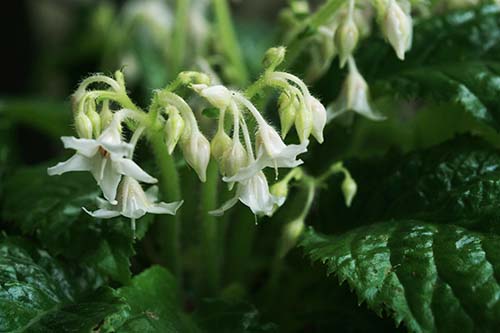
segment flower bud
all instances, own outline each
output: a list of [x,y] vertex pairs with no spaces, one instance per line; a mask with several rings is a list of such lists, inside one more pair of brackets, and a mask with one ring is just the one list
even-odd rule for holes
[[273,47],[267,50],[264,56],[263,61],[263,65],[265,68],[269,68],[273,69],[275,68],[282,63],[285,58],[286,50],[286,48],[282,46],[278,47]]
[[183,85],[194,84],[201,84],[206,85],[210,84],[210,77],[204,73],[193,71],[184,71],[178,74],[178,78]]
[[227,135],[223,129],[219,129],[213,138],[211,142],[211,151],[212,155],[216,160],[216,161],[220,163],[226,151],[231,148],[232,144],[232,142],[231,138]]
[[101,127],[103,130],[107,128],[113,119],[113,113],[110,109],[109,106],[109,102],[105,101],[103,104],[100,114],[101,122]]
[[323,131],[326,124],[327,119],[327,115],[326,110],[322,103],[316,98],[311,96],[310,101],[311,112],[312,118],[312,134],[320,144],[324,141],[323,136]]
[[174,107],[169,107],[167,110],[168,115],[168,119],[165,124],[164,130],[165,132],[167,149],[169,154],[172,154],[185,128],[185,124],[184,120],[179,113],[179,111]]
[[210,144],[203,134],[198,131],[194,131],[187,139],[182,142],[182,147],[184,155],[186,161],[195,171],[202,182],[206,182],[206,172],[207,168],[210,158]]
[[283,229],[282,240],[281,246],[279,250],[279,255],[282,259],[296,244],[304,229],[305,223],[304,225],[304,220],[301,216],[285,225]]
[[347,173],[342,183],[341,187],[344,197],[346,206],[349,208],[355,195],[357,191],[357,185],[353,178],[349,175]]
[[87,115],[92,124],[93,128],[93,133],[96,138],[100,135],[102,129],[101,128],[101,120],[100,115],[94,110],[92,110],[88,112]]
[[83,112],[79,112],[75,117],[75,128],[78,135],[81,138],[91,139],[92,138],[93,128],[92,123],[88,116],[84,113]]
[[295,121],[298,107],[299,107],[299,103],[295,95],[285,91],[279,97],[278,102],[279,110],[278,108],[280,118],[281,128],[281,135],[283,139],[284,139],[289,131],[293,125]]
[[286,181],[279,181],[271,186],[270,189],[270,193],[275,196],[279,198],[283,198],[284,200],[287,198],[288,194],[288,182]]
[[225,86],[221,85],[217,85],[208,87],[207,85],[201,84],[195,84],[191,87],[196,91],[203,97],[207,99],[209,103],[216,107],[220,109],[224,109],[228,106],[231,101],[231,93]]
[[245,167],[248,163],[248,159],[247,152],[239,140],[236,140],[228,150],[224,153],[221,164],[221,169],[222,173],[228,177],[234,176],[241,168]]
[[312,129],[313,122],[311,110],[303,105],[302,107],[297,113],[295,121],[295,127],[301,143],[307,141],[311,133]]
[[399,59],[404,60],[405,52],[410,49],[412,41],[412,17],[405,13],[399,4],[395,0],[391,0],[383,21],[383,27],[382,29],[386,38],[393,47]]
[[359,32],[357,27],[354,21],[351,16],[346,16],[341,23],[337,29],[335,33],[335,47],[339,54],[341,68],[346,64],[347,59],[353,52],[357,45],[359,37]]

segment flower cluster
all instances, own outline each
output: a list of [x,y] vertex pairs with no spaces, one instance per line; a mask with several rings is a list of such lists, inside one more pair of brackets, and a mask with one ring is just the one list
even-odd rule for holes
[[[327,118],[326,110],[320,102],[311,95],[306,85],[299,78],[289,73],[273,70],[284,58],[284,48],[274,48],[269,51],[266,57],[267,71],[259,81],[260,87],[270,86],[280,90],[279,112],[283,138],[265,119],[256,107],[244,93],[231,90],[222,85],[211,85],[207,75],[196,72],[182,72],[174,82],[165,89],[156,91],[148,113],[135,106],[126,93],[123,75],[118,71],[114,78],[101,75],[94,75],[83,81],[73,97],[75,127],[78,137],[62,137],[64,147],[77,151],[72,158],[48,169],[49,175],[58,175],[72,171],[90,171],[103,193],[103,199],[98,199],[98,209],[93,212],[83,209],[95,218],[110,218],[122,215],[134,221],[147,213],[175,215],[183,201],[169,203],[159,202],[156,185],[145,192],[139,182],[153,184],[158,181],[146,172],[133,160],[135,146],[142,135],[148,138],[159,137],[166,153],[173,154],[176,147],[180,147],[185,161],[196,173],[201,182],[206,182],[207,168],[212,156],[217,163],[221,173],[230,190],[235,189],[235,197],[210,214],[220,215],[240,201],[249,207],[255,215],[272,215],[286,200],[286,191],[277,191],[278,187],[270,187],[264,171],[267,167],[274,169],[277,178],[279,168],[295,168],[303,162],[297,156],[307,151],[311,134],[319,143],[323,142],[323,131]],[[182,86],[189,87],[219,111],[217,131],[210,142],[201,130],[191,106],[181,97],[172,91]],[[300,140],[299,144],[286,144],[282,141],[294,124]],[[89,85],[98,83],[107,87],[102,90],[88,90]],[[131,131],[130,140],[126,140],[122,130],[123,124]],[[252,117],[254,121],[247,125],[248,117]],[[111,109],[118,105],[117,111]]]
[[[140,121],[139,114],[129,109],[122,109],[112,112],[109,106],[110,100],[119,100],[126,95],[123,81],[118,71],[117,80],[105,76],[95,75],[84,81],[73,97],[75,128],[79,137],[61,137],[65,148],[77,151],[71,158],[48,169],[48,175],[60,175],[67,172],[76,171],[90,171],[102,191],[104,199],[98,199],[100,208],[94,212],[87,211],[90,215],[100,218],[110,218],[120,215],[133,219],[141,218],[146,212],[158,214],[174,214],[183,202],[165,203],[157,203],[157,189],[155,185],[145,193],[138,181],[153,184],[158,180],[146,172],[133,161],[134,148],[145,127],[137,127],[129,143],[124,141],[122,134],[122,123],[126,121]],[[97,82],[107,84],[109,88],[103,91],[86,91],[87,86]],[[110,97],[97,106],[98,99],[105,96]]]

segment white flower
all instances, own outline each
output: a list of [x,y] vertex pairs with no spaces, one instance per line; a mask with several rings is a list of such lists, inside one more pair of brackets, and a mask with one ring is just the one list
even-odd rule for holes
[[48,175],[60,175],[67,172],[74,171],[90,171],[101,188],[106,199],[114,204],[117,190],[122,175],[126,175],[147,183],[155,183],[157,180],[145,172],[133,161],[127,157],[133,149],[133,146],[122,141],[120,131],[121,121],[120,114],[116,113],[112,122],[102,133],[97,139],[80,139],[73,137],[60,137],[63,143],[65,148],[73,149],[77,151],[71,158],[64,162],[60,162],[56,166],[48,168]]
[[210,144],[203,134],[196,129],[189,137],[182,142],[182,148],[185,160],[195,171],[202,182],[206,182],[206,172],[207,168],[210,158]]
[[225,86],[221,85],[208,86],[204,84],[193,84],[192,88],[196,91],[203,97],[208,100],[208,102],[217,108],[222,109],[226,109],[230,102],[232,97],[231,93]]
[[262,171],[259,171],[251,177],[240,181],[238,183],[235,197],[234,197],[225,203],[218,209],[210,212],[211,215],[218,216],[222,215],[227,210],[231,208],[239,201],[249,207],[254,214],[259,216],[264,215],[271,216],[275,210],[276,207],[283,205],[285,198],[272,195],[269,190],[269,186],[266,178]]
[[411,16],[405,13],[399,4],[394,0],[390,0],[390,3],[383,21],[383,31],[387,39],[393,47],[398,57],[402,60],[404,60],[405,52],[410,49],[412,41],[412,29],[413,29]]
[[326,124],[327,118],[327,113],[325,108],[321,102],[317,99],[311,95],[310,99],[310,103],[312,116],[312,134],[320,144],[324,141],[323,135],[323,131]]
[[110,204],[108,201],[98,198],[98,203],[99,209],[93,212],[88,211],[85,207],[83,210],[93,217],[105,219],[116,217],[120,215],[133,219],[139,219],[147,213],[160,214],[166,214],[175,215],[178,208],[182,205],[183,201],[168,203],[161,202],[157,203],[158,199],[158,186],[152,186],[145,193],[138,181],[128,176],[123,178],[118,191],[117,202],[115,205]]
[[257,155],[257,159],[249,164],[249,165],[241,169],[232,177],[224,177],[223,180],[227,182],[236,182],[251,178],[252,177],[261,170],[266,167],[270,167],[275,169],[280,168],[292,168],[302,164],[304,161],[296,159],[298,155],[306,152],[309,141],[305,141],[298,145],[294,144],[288,145],[285,144],[277,132],[271,126],[266,123],[259,124],[259,129],[256,137]]
[[373,111],[369,103],[369,88],[366,82],[357,69],[357,68],[352,57],[348,60],[349,68],[349,73],[343,84],[342,90],[340,96],[334,104],[329,106],[327,112],[329,121],[349,111],[353,111],[363,116],[375,121],[384,120],[385,117]]

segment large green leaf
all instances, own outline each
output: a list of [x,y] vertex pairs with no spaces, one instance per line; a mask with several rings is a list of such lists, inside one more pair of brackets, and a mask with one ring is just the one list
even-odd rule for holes
[[116,291],[116,295],[121,297],[126,303],[120,311],[110,316],[106,319],[102,329],[103,332],[178,332],[195,332],[196,328],[182,311],[180,304],[179,291],[174,277],[164,268],[157,266],[153,266],[132,279],[131,285],[120,288]]
[[[455,331],[458,326],[467,331],[491,331],[500,324],[500,288],[496,280],[500,266],[500,203],[500,152],[484,142],[465,135],[430,149],[403,155],[393,153],[384,158],[347,163],[359,185],[359,191],[350,210],[345,208],[338,190],[338,178],[330,182],[330,194],[322,197],[316,217],[316,228],[335,231],[335,236],[324,236],[309,229],[301,245],[310,256],[325,263],[330,273],[335,273],[341,281],[347,280],[351,287],[356,290],[359,299],[378,312],[384,310],[393,315],[398,323],[403,320],[409,329],[416,332],[441,331]],[[334,223],[330,220],[334,210]]]
[[62,255],[67,258],[94,265],[102,272],[108,275],[117,281],[126,283],[130,279],[129,259],[133,254],[133,236],[129,221],[124,219],[100,220],[94,219],[83,212],[82,207],[95,208],[95,198],[99,195],[98,188],[90,174],[80,173],[74,173],[53,177],[48,177],[45,166],[21,169],[6,181],[5,188],[6,196],[2,214],[4,220],[15,224],[26,234],[32,234],[53,254]]
[[[45,251],[35,249],[32,245],[18,239],[4,237],[0,238],[0,332],[88,332],[106,317],[119,309],[119,300],[106,288],[97,289],[102,283],[102,279],[91,269],[72,268],[57,261]],[[94,292],[88,296],[86,292]]]

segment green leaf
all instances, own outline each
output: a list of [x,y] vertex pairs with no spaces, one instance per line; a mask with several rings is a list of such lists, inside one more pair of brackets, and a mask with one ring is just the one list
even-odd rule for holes
[[[20,228],[23,233],[33,235],[53,254],[93,265],[103,273],[120,282],[127,283],[130,278],[130,258],[134,253],[132,244],[134,240],[129,220],[119,218],[108,220],[100,220],[92,218],[82,211],[82,207],[94,208],[96,198],[99,194],[97,185],[90,175],[85,173],[73,173],[60,176],[48,177],[45,166],[39,166],[20,170],[7,180],[5,186],[5,192],[9,194],[5,199],[2,215],[4,220],[12,222]],[[145,234],[143,229],[140,235]]]
[[202,115],[208,118],[213,119],[218,119],[219,115],[219,109],[211,107],[210,108],[206,108],[202,110]]
[[[30,244],[18,239],[9,238],[2,236],[0,240],[0,332],[87,332],[94,328],[108,315],[118,310],[120,302],[109,289],[103,288],[96,290],[102,283],[102,279],[91,269],[87,268],[83,269],[61,264],[44,251],[36,249]],[[91,295],[85,294],[97,290]]]
[[414,220],[398,220],[358,228],[338,236],[324,236],[308,229],[301,244],[313,260],[320,260],[326,265],[329,273],[335,273],[341,282],[346,280],[356,292],[360,302],[366,302],[369,307],[379,313],[384,310],[393,316],[398,325],[402,320],[411,332],[429,332],[436,331],[451,332],[494,331],[500,324],[500,286],[497,281],[500,264],[500,236],[478,233],[453,225],[436,225]]
[[102,328],[102,332],[189,332],[196,332],[196,328],[182,311],[180,304],[178,287],[174,277],[164,268],[158,266],[154,266],[139,274],[133,278],[130,286],[122,287],[116,291],[116,295],[122,298],[127,304],[122,307],[120,311],[106,318],[105,322]]
[[[331,191],[319,205],[321,211],[317,217],[316,228],[337,230],[334,236],[324,236],[310,229],[301,244],[310,257],[326,264],[329,273],[335,273],[341,281],[346,280],[356,292],[360,301],[366,301],[369,307],[379,313],[384,310],[395,318],[398,324],[402,320],[411,331],[419,332],[440,331],[493,331],[500,323],[500,287],[496,280],[500,266],[500,208],[498,201],[500,194],[500,152],[483,141],[466,135],[429,149],[403,155],[393,153],[384,158],[346,163],[360,188],[350,210],[344,207],[337,179],[332,179],[330,185]],[[331,211],[335,211],[335,223],[331,224]]]

